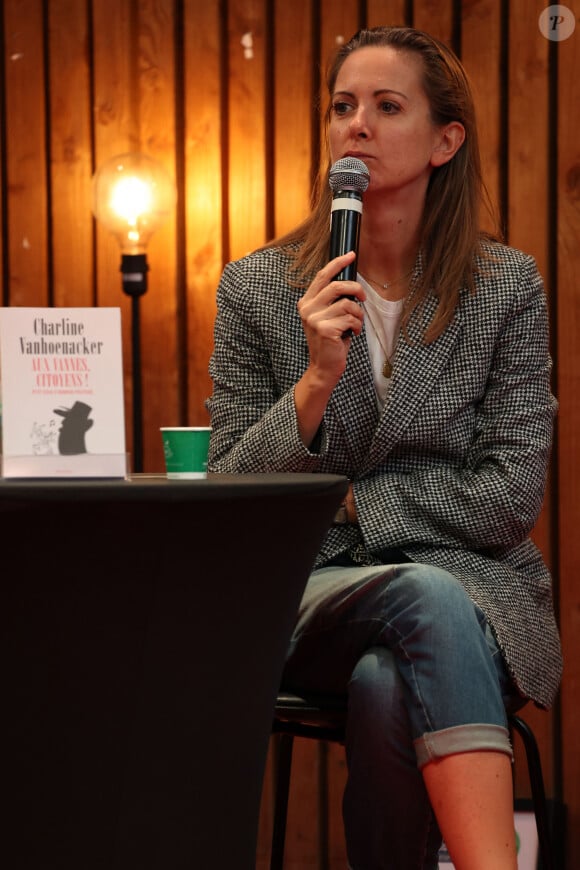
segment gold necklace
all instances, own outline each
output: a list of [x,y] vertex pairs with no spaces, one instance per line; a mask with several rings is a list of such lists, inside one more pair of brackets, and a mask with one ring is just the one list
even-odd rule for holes
[[390,357],[386,350],[382,340],[368,309],[364,303],[361,304],[367,316],[366,318],[370,324],[373,332],[382,351],[385,357],[381,371],[384,378],[389,379],[391,378],[393,370],[392,360],[394,356],[394,352]]
[[367,276],[362,273],[360,273],[365,280],[370,283],[378,286],[385,290],[386,290],[393,286],[398,284],[410,277],[413,272],[413,268],[406,273],[393,281],[381,282]]

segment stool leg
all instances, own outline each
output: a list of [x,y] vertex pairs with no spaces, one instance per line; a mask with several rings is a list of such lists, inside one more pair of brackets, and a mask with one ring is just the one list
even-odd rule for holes
[[275,796],[271,855],[270,870],[283,870],[285,839],[291,768],[293,745],[293,736],[289,734],[276,735],[279,745],[276,753],[275,784]]
[[526,722],[514,714],[510,719],[511,726],[517,731],[521,738],[525,749],[532,793],[532,799],[538,834],[542,870],[554,870],[551,842],[546,806],[545,792],[540,757],[536,739],[532,731]]

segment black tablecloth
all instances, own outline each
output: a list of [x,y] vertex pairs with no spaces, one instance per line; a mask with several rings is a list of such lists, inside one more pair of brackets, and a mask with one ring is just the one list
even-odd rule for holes
[[2,766],[0,777],[5,806],[3,851],[12,868],[159,870],[254,868],[260,798],[273,707],[296,610],[316,553],[347,486],[346,479],[335,475],[214,475],[200,481],[168,481],[162,476],[139,476],[127,481],[0,481],[0,532],[2,567]]

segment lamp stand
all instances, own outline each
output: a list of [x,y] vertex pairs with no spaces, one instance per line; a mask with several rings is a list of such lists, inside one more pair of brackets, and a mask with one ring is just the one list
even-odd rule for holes
[[143,472],[143,426],[142,393],[141,350],[140,321],[140,299],[147,291],[147,273],[149,269],[147,262],[146,254],[123,254],[121,260],[122,286],[125,293],[131,297],[132,301],[132,376],[133,398],[132,404],[133,414],[133,472]]

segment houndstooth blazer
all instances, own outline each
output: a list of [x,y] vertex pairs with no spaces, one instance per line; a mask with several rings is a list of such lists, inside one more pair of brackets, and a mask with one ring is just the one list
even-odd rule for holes
[[299,437],[292,389],[308,365],[308,349],[296,306],[301,291],[289,287],[287,279],[288,254],[278,248],[263,249],[226,266],[219,286],[214,350],[210,364],[214,395],[207,401],[212,428],[208,470],[233,473],[288,472],[342,473],[352,480],[360,525],[331,527],[315,563],[318,568],[347,550],[360,563],[381,563],[381,552],[397,547],[411,560],[440,566],[457,577],[488,618],[518,690],[544,708],[552,704],[561,676],[561,651],[552,603],[551,577],[529,535],[540,512],[544,495],[556,403],[551,393],[547,306],[542,282],[532,258],[506,246],[492,245],[493,259],[478,276],[476,294],[464,291],[452,322],[432,344],[421,344],[422,326],[433,314],[437,299],[429,297],[424,312],[412,315],[408,338],[398,340],[390,391],[384,409],[379,415],[364,330],[352,339],[346,370],[328,403],[315,453],[308,450]]

